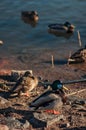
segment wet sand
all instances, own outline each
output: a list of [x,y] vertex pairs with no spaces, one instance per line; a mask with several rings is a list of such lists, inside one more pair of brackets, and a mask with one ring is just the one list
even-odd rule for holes
[[[35,75],[43,77],[45,79],[50,79],[48,80],[52,81],[56,79],[59,79],[63,81],[68,80],[72,80],[79,79],[85,77],[86,77],[86,63],[77,64],[73,64],[69,65],[67,60],[68,58],[68,54],[64,52],[66,51],[64,50],[63,49],[64,53],[64,55],[61,50],[61,52],[54,49],[55,50],[48,49],[44,49],[46,50],[34,50],[34,54],[33,51],[28,51],[30,52],[17,54],[14,56],[15,55],[5,56],[1,58],[0,59],[0,69],[13,70],[13,69],[16,70],[23,70],[21,69],[25,70],[27,69],[32,70]],[[54,58],[54,68],[52,65],[52,55]]]

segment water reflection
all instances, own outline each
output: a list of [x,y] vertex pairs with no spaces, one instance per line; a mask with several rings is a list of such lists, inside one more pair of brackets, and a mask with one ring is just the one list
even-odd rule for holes
[[74,33],[69,33],[61,32],[49,29],[48,28],[48,33],[52,34],[58,37],[63,37],[67,39],[69,39],[73,34]]
[[33,27],[36,27],[37,23],[38,22],[32,21],[31,22],[28,18],[22,17],[22,21],[27,24],[29,24]]

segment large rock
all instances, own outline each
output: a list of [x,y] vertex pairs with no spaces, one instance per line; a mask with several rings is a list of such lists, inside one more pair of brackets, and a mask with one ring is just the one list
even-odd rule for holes
[[11,102],[6,99],[0,96],[0,105],[11,104],[9,103]]
[[0,130],[9,130],[8,126],[0,124]]

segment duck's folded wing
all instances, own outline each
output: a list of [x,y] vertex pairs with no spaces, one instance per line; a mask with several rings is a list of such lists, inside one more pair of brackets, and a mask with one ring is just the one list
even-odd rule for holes
[[57,99],[58,97],[58,95],[56,95],[52,93],[53,94],[43,96],[39,98],[35,101],[31,103],[31,106],[34,107],[38,107],[42,106],[42,105]]

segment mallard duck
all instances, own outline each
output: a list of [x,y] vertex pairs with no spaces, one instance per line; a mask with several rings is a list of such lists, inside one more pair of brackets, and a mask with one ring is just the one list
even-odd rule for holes
[[57,110],[55,111],[60,110],[61,110],[61,108],[64,102],[65,104],[66,100],[65,94],[63,90],[63,84],[58,80],[57,80],[53,82],[51,86],[52,90],[49,90],[44,93],[37,98],[33,101],[30,103],[30,106],[31,110]]
[[63,23],[65,24],[61,24],[55,23],[57,24],[52,24],[48,25],[48,27],[51,32],[55,32],[60,33],[61,36],[61,32],[63,36],[64,33],[73,33],[74,31],[75,26],[68,22]]
[[70,64],[73,63],[79,63],[86,62],[86,44],[85,47],[78,50],[73,54],[69,57],[68,61]]
[[18,80],[15,85],[12,89],[11,91],[10,89],[10,95],[14,94],[12,93],[17,93],[18,95],[19,96],[24,95],[29,96],[31,95],[29,95],[31,91],[37,87],[38,83],[38,78],[32,75],[31,74],[29,71],[26,71],[24,75],[18,79]]
[[39,18],[38,13],[35,11],[22,11],[21,14],[22,18],[26,20],[37,22]]

